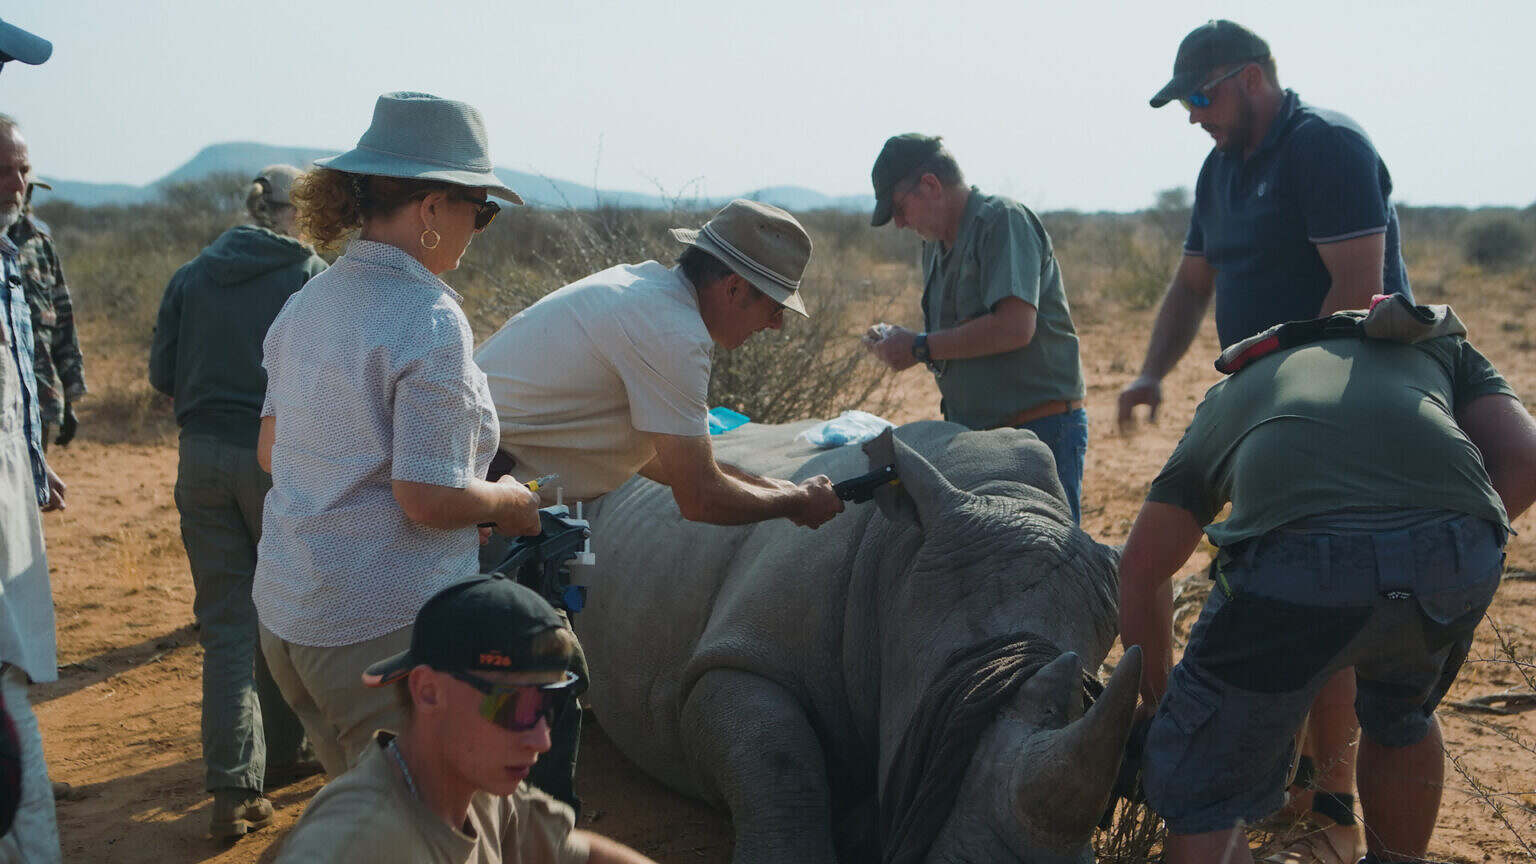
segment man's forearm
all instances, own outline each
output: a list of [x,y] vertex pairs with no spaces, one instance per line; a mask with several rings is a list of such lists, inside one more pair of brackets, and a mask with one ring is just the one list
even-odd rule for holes
[[1119,614],[1122,643],[1126,646],[1141,645],[1143,650],[1142,694],[1148,704],[1155,704],[1166,690],[1168,672],[1172,664],[1172,604],[1171,577],[1185,562],[1198,544],[1201,533],[1200,526],[1192,514],[1181,508],[1159,502],[1147,501],[1139,514],[1122,553],[1120,572]]
[[1141,372],[1142,377],[1161,380],[1177,365],[1191,345],[1209,304],[1210,296],[1193,289],[1176,277],[1169,285],[1158,311]]
[[933,360],[967,359],[1004,353],[1025,347],[1032,341],[1036,327],[1036,312],[1034,307],[1016,298],[1006,298],[992,311],[951,328],[930,332],[928,336],[928,345]]
[[1169,671],[1172,665],[1172,601],[1171,580],[1164,580],[1155,584],[1122,573],[1120,602],[1120,627],[1123,646],[1141,645],[1143,652],[1142,693],[1148,704],[1156,704],[1166,690]]
[[729,463],[717,462],[719,469],[728,477],[748,485],[771,490],[782,490],[795,485],[789,481],[775,479],[754,474]]
[[[712,482],[703,482],[687,491],[673,484],[674,497],[684,518],[691,521],[720,525],[737,525],[748,524],[792,515],[803,492],[792,484],[786,483],[782,486],[761,485],[731,475],[723,464],[722,471]],[[751,479],[767,483],[782,482],[755,477]]]

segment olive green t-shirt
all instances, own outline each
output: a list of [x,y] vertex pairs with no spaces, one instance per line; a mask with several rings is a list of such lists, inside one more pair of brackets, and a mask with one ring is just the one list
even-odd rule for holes
[[584,837],[573,834],[574,814],[569,807],[523,784],[512,796],[494,796],[484,792],[475,793],[463,828],[453,829],[412,795],[385,746],[393,736],[379,731],[356,766],[326,785],[307,806],[303,815],[285,839],[277,859],[278,864],[325,864],[348,862],[415,864],[585,864],[591,852]]
[[960,221],[955,247],[946,252],[937,241],[923,244],[925,330],[946,330],[988,313],[1003,299],[1014,296],[1036,308],[1036,333],[1026,347],[996,355],[934,362],[946,418],[974,429],[992,428],[1026,409],[1054,400],[1082,400],[1085,390],[1078,341],[1050,237],[1032,210],[1005,197],[985,195],[973,187]]
[[[1151,488],[1147,499],[1187,509],[1204,526],[1213,545],[1222,546],[1257,536],[1310,516],[1359,509],[1435,509],[1466,513],[1509,528],[1504,508],[1486,473],[1480,453],[1456,422],[1456,413],[1473,400],[1489,394],[1516,395],[1495,367],[1460,336],[1444,336],[1412,344],[1360,338],[1341,338],[1301,345],[1263,357],[1209,389],[1185,434]],[[1209,524],[1229,500],[1233,508],[1227,520]]]

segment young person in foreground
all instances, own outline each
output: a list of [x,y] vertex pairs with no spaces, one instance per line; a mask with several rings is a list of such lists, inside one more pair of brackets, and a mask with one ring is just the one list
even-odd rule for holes
[[[1210,389],[1185,434],[1151,489],[1123,552],[1120,597],[1122,641],[1145,649],[1144,710],[1155,707],[1143,763],[1148,802],[1167,821],[1170,864],[1252,861],[1242,828],[1280,807],[1295,734],[1318,690],[1339,670],[1354,667],[1359,682],[1356,709],[1363,733],[1357,772],[1369,864],[1424,860],[1438,811],[1445,768],[1434,710],[1454,680],[1499,582],[1509,523],[1536,499],[1536,425],[1503,377],[1464,338],[1465,330],[1446,307],[1416,307],[1395,296],[1379,303],[1361,325],[1359,312],[1288,324],[1238,343],[1222,355],[1232,375]],[[1202,528],[1220,552],[1211,572],[1216,585],[1171,676],[1171,578],[1200,541]],[[1352,862],[1357,828],[1353,802],[1339,800],[1334,823],[1265,861]],[[1326,328],[1352,329],[1353,333],[1306,341]],[[1230,500],[1230,517],[1211,523]]]
[[522,782],[535,762],[550,746],[550,724],[571,704],[576,675],[568,670],[576,642],[553,608],[534,592],[501,576],[476,576],[448,586],[429,600],[416,616],[410,650],[370,665],[362,679],[370,687],[394,687],[405,712],[400,734],[379,730],[355,767],[326,786],[309,805],[280,852],[278,862],[451,862],[455,864],[581,864],[645,864],[649,858],[612,840],[575,828],[572,809]]

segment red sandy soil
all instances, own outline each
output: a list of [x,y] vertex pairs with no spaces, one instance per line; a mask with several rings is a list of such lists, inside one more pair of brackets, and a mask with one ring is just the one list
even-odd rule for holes
[[[60,681],[34,689],[53,777],[75,784],[80,796],[57,806],[66,861],[169,863],[267,861],[322,781],[317,776],[270,792],[278,811],[276,824],[227,847],[205,837],[211,797],[202,789],[199,736],[200,652],[192,625],[192,590],[171,493],[176,467],[175,445],[99,444],[88,402],[83,424],[88,439],[53,454],[54,464],[69,484],[68,511],[46,517],[60,651]],[[1113,399],[1139,363],[1151,317],[1145,312],[1107,322],[1086,307],[1079,310],[1092,430],[1084,497],[1084,528],[1104,542],[1123,542],[1147,486],[1172,448],[1205,388],[1217,378],[1204,358],[1215,356],[1211,326],[1168,384],[1161,422],[1126,438],[1115,434]],[[1484,792],[1451,768],[1432,855],[1459,862],[1528,860],[1516,834],[1536,845],[1536,759],[1509,739],[1536,742],[1536,712],[1501,717],[1441,709],[1448,747]],[[728,816],[674,794],[646,777],[617,752],[596,723],[588,723],[581,753],[579,784],[588,806],[582,825],[629,843],[661,861],[727,862],[733,848]],[[1535,520],[1526,517],[1510,550],[1511,577],[1502,588],[1489,614],[1525,662],[1536,658]],[[1519,297],[1514,328],[1478,310],[1461,310],[1481,345],[1523,393],[1536,384],[1536,355],[1524,334],[1530,303]],[[1502,662],[1492,626],[1485,622],[1469,663],[1448,702],[1526,686],[1515,666]],[[932,416],[938,404],[931,379],[916,368],[903,375],[897,421]],[[1195,574],[1204,562],[1197,558],[1183,572]],[[1501,806],[1502,817],[1485,801],[1485,793]]]

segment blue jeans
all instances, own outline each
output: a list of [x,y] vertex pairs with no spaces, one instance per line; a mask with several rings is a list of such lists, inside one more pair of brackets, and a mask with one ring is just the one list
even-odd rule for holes
[[1033,432],[1053,453],[1059,478],[1069,503],[1074,523],[1080,523],[1081,513],[1081,490],[1088,436],[1088,419],[1085,409],[1079,409],[1031,421],[1016,427]]

